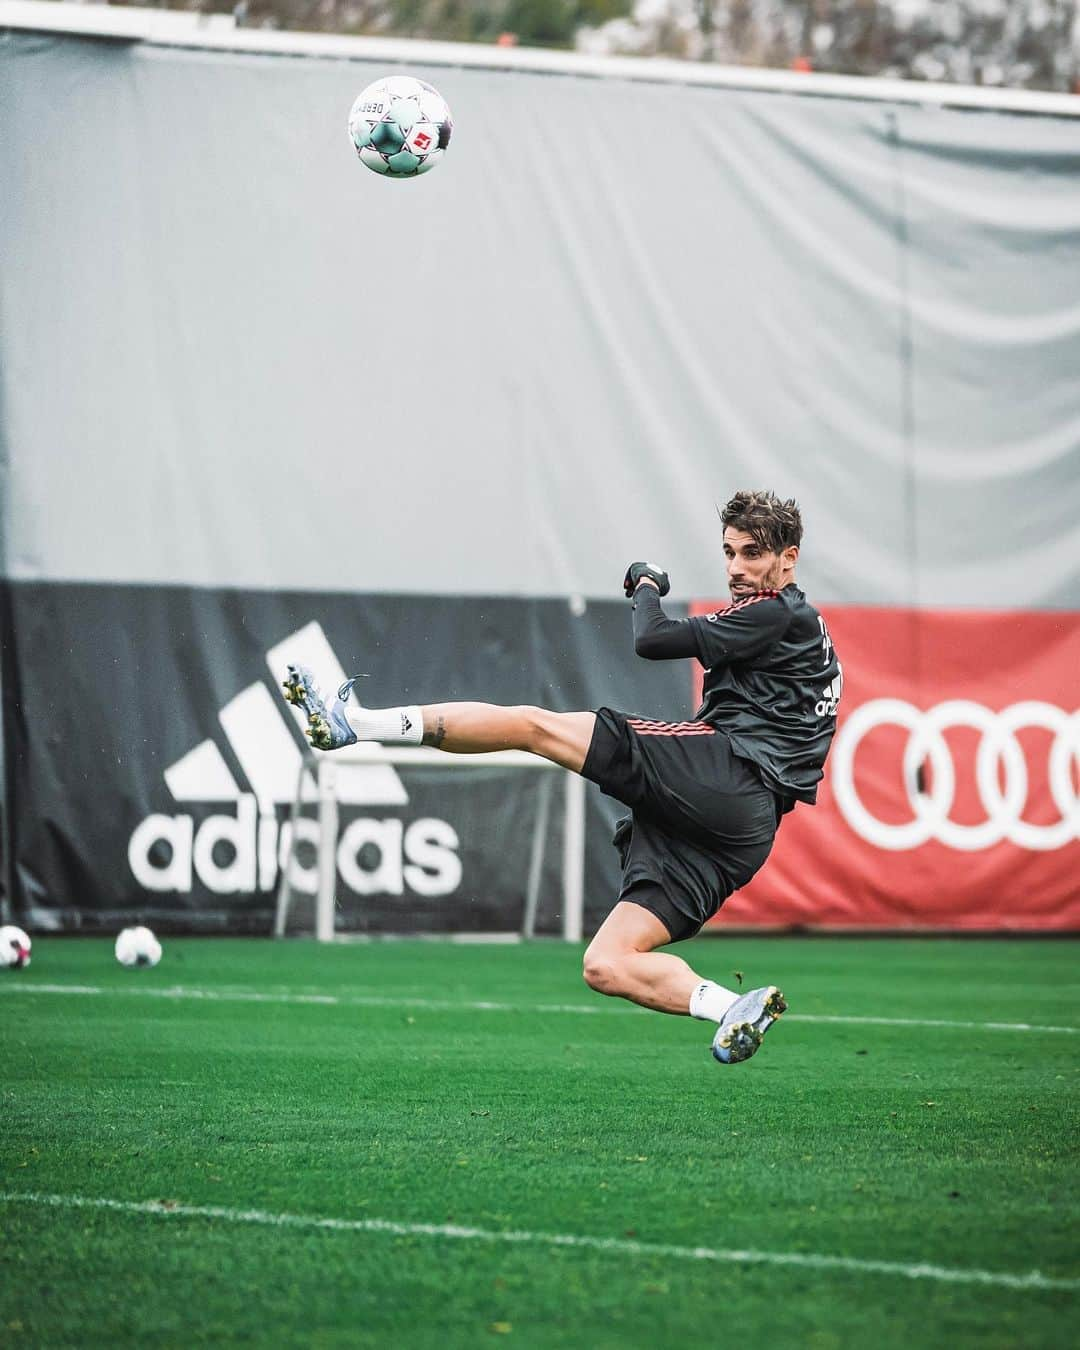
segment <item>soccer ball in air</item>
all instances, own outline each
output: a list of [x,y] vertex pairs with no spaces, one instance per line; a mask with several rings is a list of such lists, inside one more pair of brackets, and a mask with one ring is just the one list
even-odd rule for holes
[[126,967],[147,966],[156,966],[162,957],[162,946],[149,928],[143,926],[127,927],[118,935],[115,945],[115,955],[120,964]]
[[348,122],[349,134],[362,162],[375,172],[391,178],[410,178],[427,172],[440,162],[450,141],[452,122],[449,108],[439,92],[424,81],[408,76],[388,76],[375,81],[362,91],[353,103]]
[[29,965],[31,960],[31,940],[25,931],[13,925],[0,926],[0,967],[9,968],[21,968]]

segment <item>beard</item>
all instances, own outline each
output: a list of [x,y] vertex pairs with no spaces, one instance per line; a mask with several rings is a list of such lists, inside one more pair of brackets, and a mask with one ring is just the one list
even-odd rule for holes
[[784,583],[782,562],[778,559],[775,567],[771,568],[767,574],[759,579],[744,578],[740,583],[729,583],[729,593],[734,597],[743,597],[766,590],[779,590]]

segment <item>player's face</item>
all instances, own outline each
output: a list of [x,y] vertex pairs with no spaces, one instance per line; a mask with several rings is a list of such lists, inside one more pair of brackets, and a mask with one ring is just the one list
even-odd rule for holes
[[733,599],[739,599],[766,589],[781,589],[792,580],[798,549],[793,546],[780,553],[764,550],[749,533],[727,526],[724,531],[723,546],[726,559],[729,590]]

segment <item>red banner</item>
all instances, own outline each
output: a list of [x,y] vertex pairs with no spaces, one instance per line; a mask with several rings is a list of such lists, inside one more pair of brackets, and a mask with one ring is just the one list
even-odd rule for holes
[[[772,856],[756,879],[728,902],[716,923],[726,925],[1047,931],[1080,930],[1080,713],[1076,708],[1080,669],[1080,613],[1048,612],[954,612],[833,606],[823,611],[844,671],[837,731],[815,808],[799,805],[782,823]],[[716,601],[694,603],[691,613],[713,612]],[[700,692],[702,671],[695,662],[695,696]]]

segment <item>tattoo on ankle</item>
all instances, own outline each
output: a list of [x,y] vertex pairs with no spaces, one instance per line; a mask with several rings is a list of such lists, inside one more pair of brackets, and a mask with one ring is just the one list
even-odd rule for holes
[[437,715],[435,728],[432,730],[425,729],[423,736],[423,743],[429,745],[440,748],[445,737],[446,732],[444,715]]

